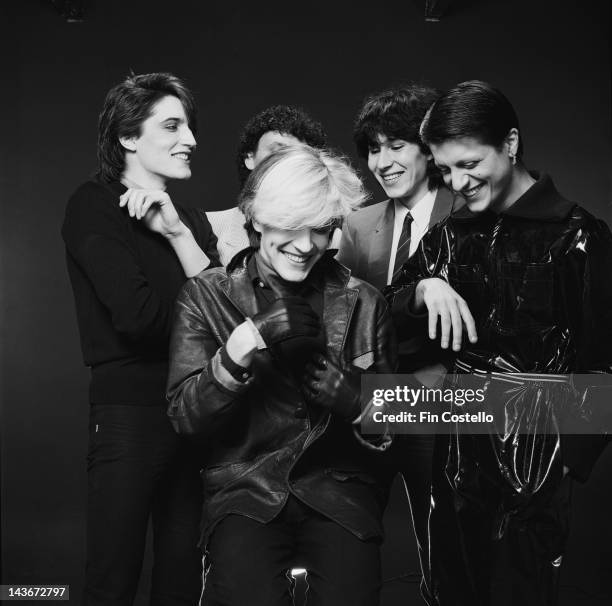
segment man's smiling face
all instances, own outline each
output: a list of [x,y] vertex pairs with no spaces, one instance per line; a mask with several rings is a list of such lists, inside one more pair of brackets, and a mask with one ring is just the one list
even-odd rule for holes
[[407,203],[419,200],[428,190],[428,182],[427,171],[429,156],[423,153],[419,145],[402,139],[391,139],[382,134],[377,134],[377,141],[369,145],[368,156],[368,168],[374,175],[389,197]]
[[253,226],[261,235],[259,250],[260,259],[272,273],[289,282],[300,282],[306,279],[314,265],[323,255],[328,248],[332,227],[327,227],[315,229],[309,227],[297,230],[280,229],[264,225],[254,221]]

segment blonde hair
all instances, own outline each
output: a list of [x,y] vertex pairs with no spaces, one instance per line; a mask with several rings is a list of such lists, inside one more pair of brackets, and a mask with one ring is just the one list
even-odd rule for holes
[[253,221],[275,229],[296,230],[308,227],[314,229],[341,225],[343,219],[365,201],[368,196],[359,177],[346,159],[327,150],[316,149],[306,145],[297,145],[282,149],[272,154],[258,165],[249,176],[239,198],[239,207],[245,216],[247,229],[253,245]]

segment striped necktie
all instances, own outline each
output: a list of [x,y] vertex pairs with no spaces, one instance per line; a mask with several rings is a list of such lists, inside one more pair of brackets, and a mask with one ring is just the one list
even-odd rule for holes
[[401,272],[403,264],[409,259],[411,235],[411,225],[413,221],[413,217],[408,211],[403,222],[402,231],[398,243],[396,254],[392,280],[394,283]]

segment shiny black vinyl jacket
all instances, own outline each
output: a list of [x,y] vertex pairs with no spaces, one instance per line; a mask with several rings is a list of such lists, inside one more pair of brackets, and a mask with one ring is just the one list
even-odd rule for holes
[[[464,208],[433,228],[422,240],[418,252],[405,265],[400,280],[385,291],[400,338],[427,330],[427,316],[410,313],[416,284],[423,278],[442,277],[465,299],[476,321],[478,343],[464,342],[453,366],[455,386],[482,380],[500,423],[481,435],[468,435],[459,425],[443,428],[436,441],[430,521],[430,560],[432,564],[432,590],[437,606],[505,606],[519,603],[531,606],[555,605],[559,568],[569,528],[569,484],[562,471],[565,465],[574,478],[585,481],[608,439],[601,426],[593,422],[601,412],[576,384],[576,372],[588,383],[595,373],[610,373],[612,369],[612,236],[606,224],[560,196],[549,177],[542,177],[505,212],[472,214]],[[580,436],[563,427],[566,419],[583,424]],[[607,410],[610,398],[597,401]]]
[[[612,372],[612,236],[606,224],[559,194],[548,176],[542,176],[508,211],[498,215],[490,211],[474,214],[464,208],[436,226],[424,237],[417,252],[404,267],[402,277],[385,291],[399,335],[425,330],[425,317],[406,313],[418,281],[424,278],[437,277],[444,279],[465,299],[476,321],[479,342],[471,344],[465,339],[457,360],[479,370],[507,373],[532,373],[555,374],[598,372]],[[563,440],[563,461],[577,479],[586,479],[605,442],[605,437],[586,437]]]
[[[236,257],[226,271],[220,268],[205,271],[187,283],[178,298],[175,323],[170,347],[169,416],[177,432],[195,435],[206,449],[203,477],[205,495],[203,533],[204,543],[218,521],[232,512],[266,523],[282,509],[289,493],[363,539],[382,537],[381,518],[388,490],[378,471],[381,454],[388,442],[378,439],[371,443],[364,440],[353,426],[327,413],[310,410],[308,415],[295,415],[296,410],[308,407],[297,383],[283,368],[271,350],[257,351],[251,369],[252,376],[244,382],[237,380],[223,367],[219,350],[237,326],[259,311],[247,264],[251,253],[247,250]],[[350,277],[349,271],[326,254],[317,264],[323,277],[323,326],[327,355],[370,372],[390,372],[394,370],[395,342],[390,315],[385,301],[378,291],[366,283]]]

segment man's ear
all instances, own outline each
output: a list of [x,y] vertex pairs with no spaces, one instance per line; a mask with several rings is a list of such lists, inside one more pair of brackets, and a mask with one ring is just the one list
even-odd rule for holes
[[129,151],[135,151],[136,149],[136,138],[134,137],[121,137],[120,136],[119,141],[123,148]]
[[251,222],[254,230],[261,234],[263,229],[262,225],[257,220],[253,219],[252,220]]
[[516,128],[512,128],[508,133],[505,140],[505,145],[507,146],[507,150],[510,157],[516,157],[518,152],[519,142],[519,132]]
[[251,171],[253,170],[255,166],[254,161],[254,156],[253,152],[249,152],[245,158],[244,159],[244,163],[247,169]]

